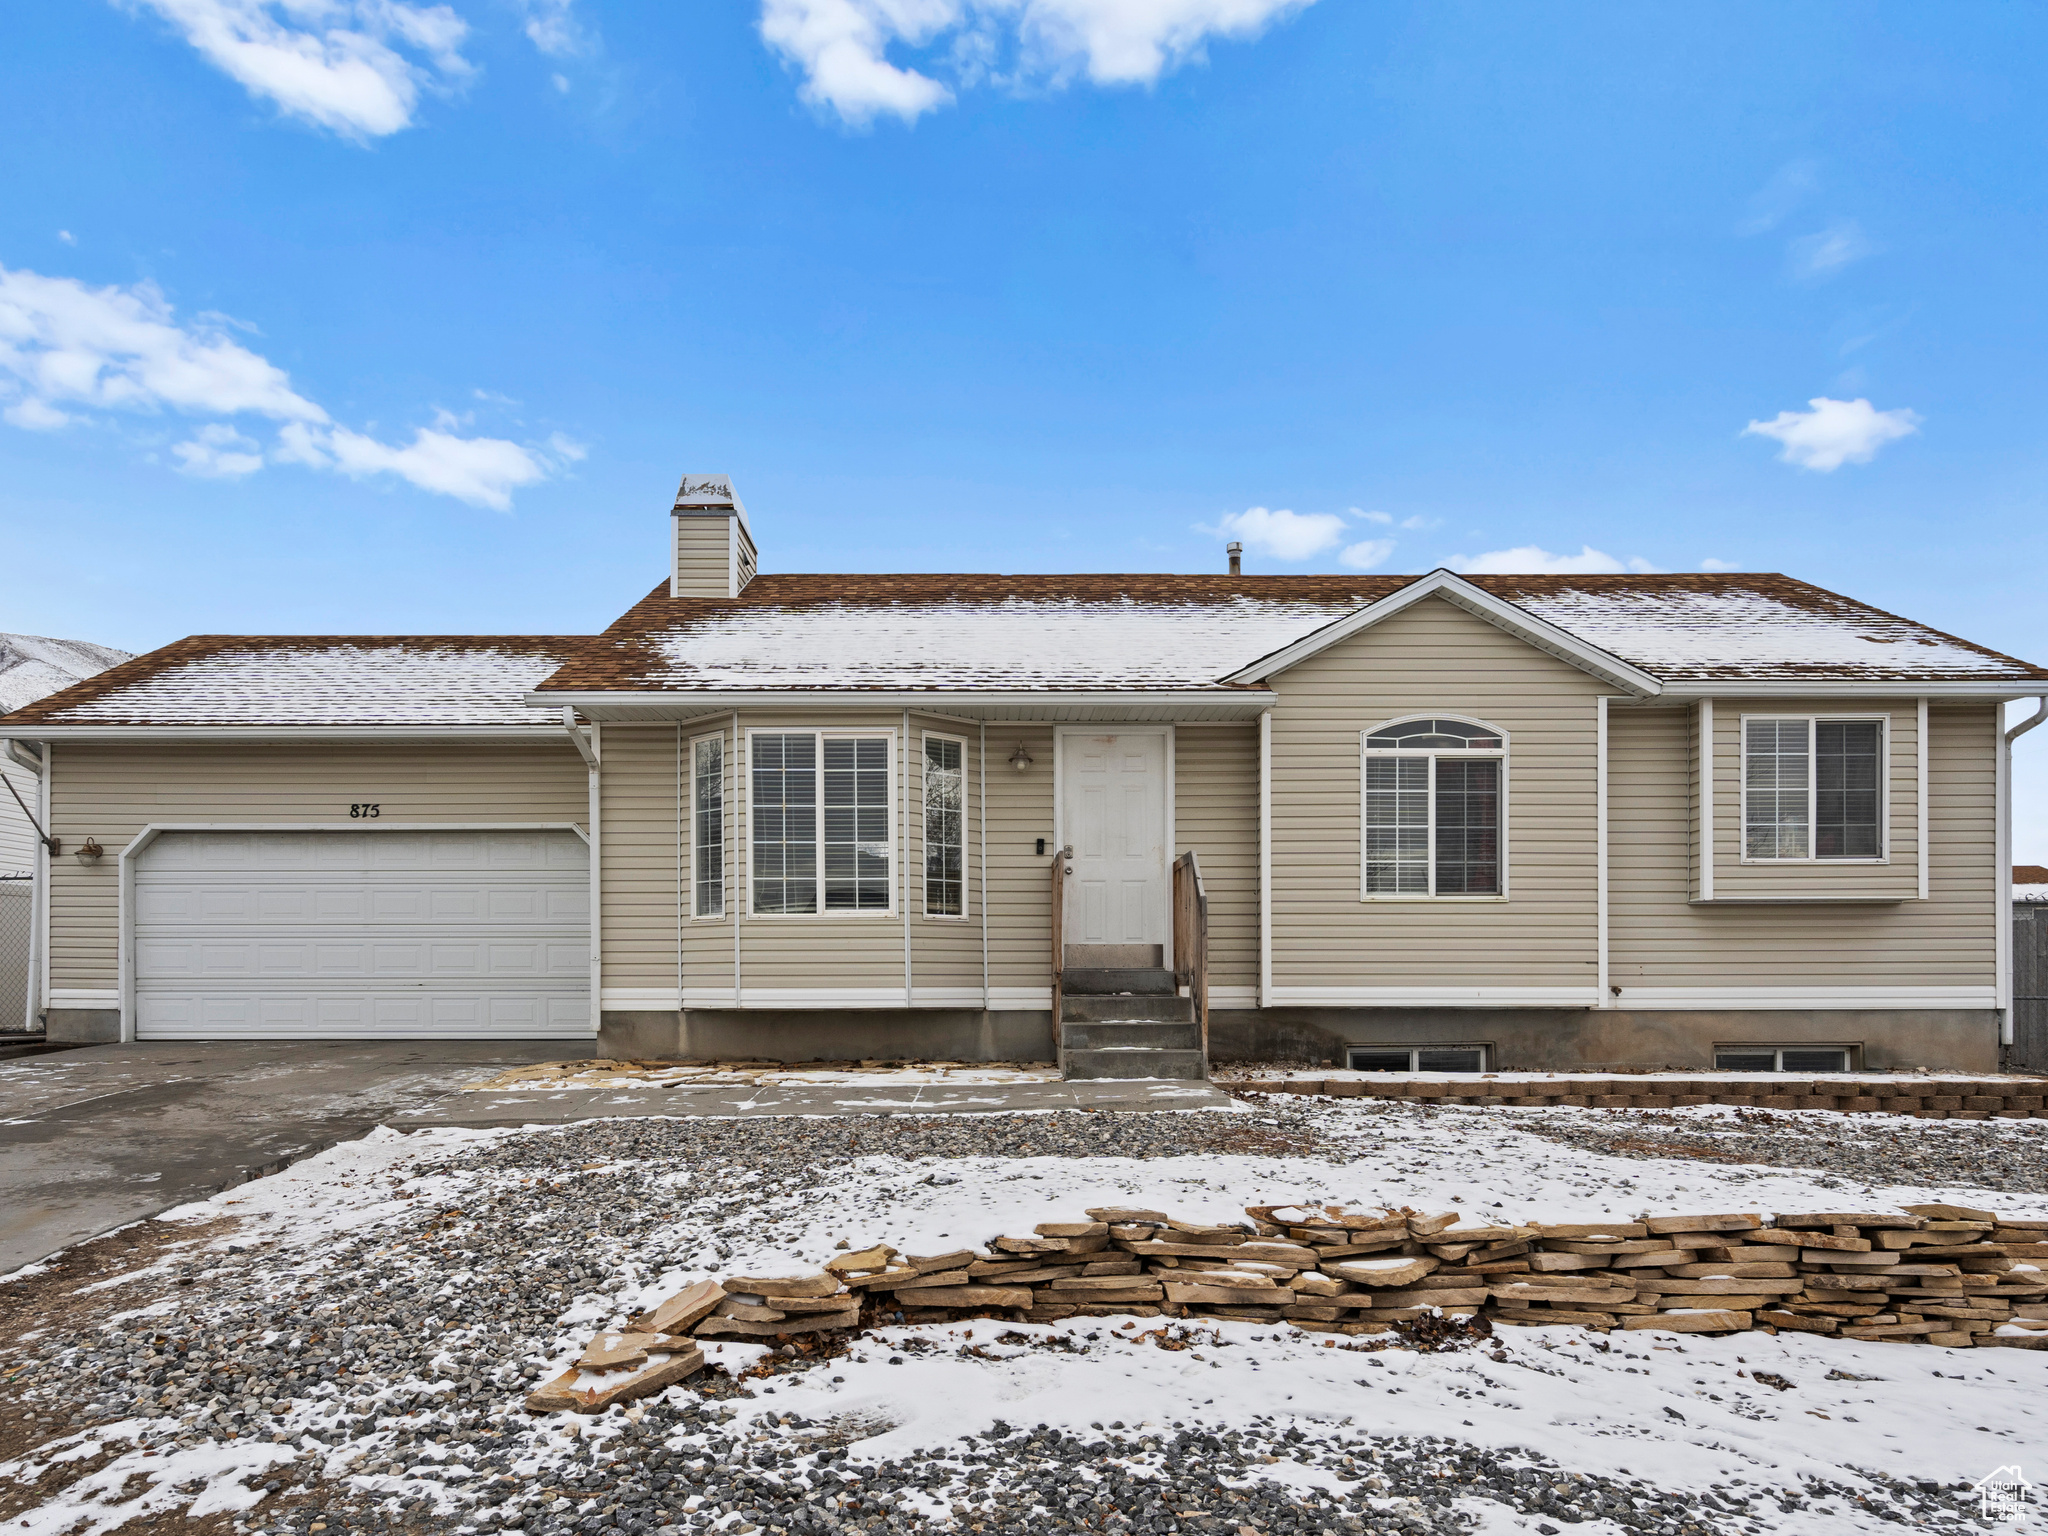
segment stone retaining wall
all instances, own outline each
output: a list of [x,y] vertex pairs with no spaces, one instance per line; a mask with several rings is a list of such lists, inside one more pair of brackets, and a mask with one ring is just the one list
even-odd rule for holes
[[1744,1080],[1627,1079],[1603,1078],[1481,1082],[1466,1080],[1252,1079],[1222,1085],[1241,1092],[1383,1099],[1512,1107],[1556,1106],[1659,1109],[1704,1104],[1777,1109],[1900,1114],[1922,1119],[2048,1119],[2048,1081],[1977,1081],[1901,1079],[1894,1081],[1777,1078]]

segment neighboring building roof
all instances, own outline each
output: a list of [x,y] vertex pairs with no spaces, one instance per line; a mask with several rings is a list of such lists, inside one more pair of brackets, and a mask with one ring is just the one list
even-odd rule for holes
[[0,632],[0,714],[20,708],[132,658],[132,653],[89,642]]
[[[673,597],[660,585],[542,686],[545,692],[905,690],[1135,690],[1209,688],[1423,578],[1407,576],[872,576],[762,575],[736,601]],[[2048,679],[2047,671],[1781,575],[1619,575],[1456,577],[1665,683],[1750,680],[1775,682],[2009,682],[2020,688]]]
[[521,699],[564,661],[579,637],[491,636],[194,636],[125,663],[0,719],[0,732],[36,725],[184,727],[285,726],[297,727],[416,726],[489,727],[540,725],[546,718]]

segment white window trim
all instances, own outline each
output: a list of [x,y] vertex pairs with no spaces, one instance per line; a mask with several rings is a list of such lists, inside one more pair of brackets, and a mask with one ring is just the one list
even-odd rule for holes
[[[1509,733],[1479,718],[1448,711],[1428,711],[1392,718],[1361,730],[1358,792],[1360,820],[1359,845],[1359,889],[1361,902],[1402,903],[1500,904],[1510,900],[1509,847],[1510,760],[1512,743]],[[1410,757],[1418,756],[1497,760],[1500,764],[1499,803],[1499,892],[1492,894],[1422,894],[1372,892],[1368,890],[1367,764],[1375,758]],[[1500,748],[1468,750],[1450,749],[1369,748],[1366,744],[1373,735],[1412,721],[1442,719],[1479,727],[1500,738]],[[1433,761],[1429,774],[1429,850],[1427,867],[1432,888],[1435,880],[1435,778]]]
[[[971,921],[975,915],[971,873],[970,813],[973,807],[968,787],[968,773],[973,754],[967,737],[953,732],[920,729],[917,784],[919,813],[919,833],[917,867],[921,915],[925,920],[943,923],[963,923]],[[925,871],[928,848],[928,823],[924,816],[926,781],[929,767],[925,744],[934,740],[952,742],[961,749],[961,911],[957,913],[936,913],[929,910],[929,894]]]
[[[1761,867],[1796,865],[1845,866],[1879,866],[1891,863],[1892,838],[1890,821],[1892,772],[1893,722],[1890,711],[1799,713],[1762,711],[1739,715],[1736,743],[1736,770],[1738,793],[1737,844],[1740,864]],[[1842,721],[1880,723],[1879,833],[1881,852],[1877,857],[1820,857],[1814,854],[1818,785],[1814,762],[1817,746],[1817,723]],[[1808,855],[1801,857],[1752,857],[1748,852],[1748,827],[1747,728],[1751,721],[1806,721],[1808,728]]]
[[[741,780],[734,798],[745,807],[745,845],[742,851],[746,897],[745,917],[747,922],[898,921],[900,874],[895,862],[901,855],[898,788],[903,748],[902,732],[896,727],[825,727],[791,724],[746,727],[746,760],[735,768]],[[755,736],[811,734],[820,744],[817,766],[818,866],[819,911],[806,913],[768,913],[757,910],[751,849],[752,835],[751,763]],[[889,781],[886,799],[890,821],[887,840],[891,865],[887,879],[889,906],[877,910],[824,910],[823,777],[823,742],[832,739],[881,739],[889,742]]]
[[[726,730],[720,730],[687,737],[685,818],[687,823],[689,855],[687,888],[690,917],[692,922],[721,923],[731,917],[733,882],[729,851],[735,840],[730,803],[733,778],[732,745]],[[697,853],[696,757],[698,744],[705,741],[718,741],[721,746],[721,783],[720,788],[721,842],[720,853],[722,910],[714,914],[697,912]]]

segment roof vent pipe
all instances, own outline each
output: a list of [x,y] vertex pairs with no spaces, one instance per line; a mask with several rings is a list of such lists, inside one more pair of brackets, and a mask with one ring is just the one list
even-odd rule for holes
[[1230,576],[1235,577],[1242,575],[1242,543],[1233,541],[1227,544],[1226,549],[1229,561],[1228,572]]

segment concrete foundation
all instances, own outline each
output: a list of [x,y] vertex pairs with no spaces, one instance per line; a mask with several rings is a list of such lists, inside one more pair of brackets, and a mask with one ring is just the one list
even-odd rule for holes
[[1343,1067],[1348,1046],[1486,1045],[1490,1070],[1712,1070],[1715,1049],[1739,1046],[1839,1046],[1849,1050],[1851,1071],[1933,1070],[1992,1073],[1999,1069],[1998,1015],[1995,1010],[1630,1011],[1586,1009],[1353,1009],[1280,1008],[1211,1012],[1210,1051],[1212,1062],[1296,1062]]
[[791,1062],[878,1059],[1051,1062],[1056,1056],[1050,1012],[918,1009],[848,1010],[690,1010],[680,1011],[607,1011],[602,1015],[597,1054],[618,1059],[737,1059]]
[[80,1045],[118,1043],[121,1038],[121,1014],[119,1009],[53,1009],[44,1014],[47,1043]]

